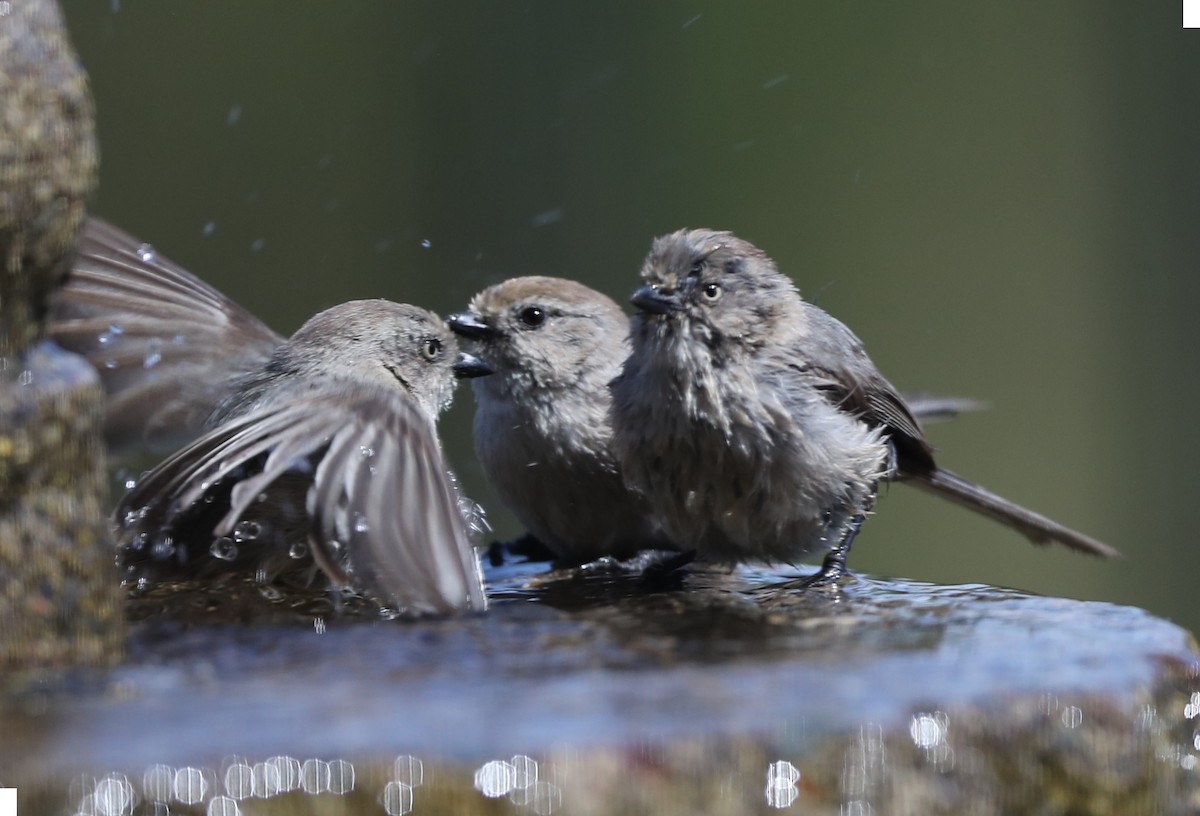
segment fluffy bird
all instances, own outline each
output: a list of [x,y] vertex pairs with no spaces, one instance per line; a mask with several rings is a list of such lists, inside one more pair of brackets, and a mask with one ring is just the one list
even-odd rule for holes
[[[473,298],[467,311],[449,316],[448,325],[493,373],[471,381],[475,396],[474,443],[478,461],[504,503],[535,538],[564,563],[583,563],[607,556],[627,559],[643,549],[676,550],[681,548],[667,533],[665,522],[642,493],[630,489],[622,475],[613,446],[609,387],[629,353],[629,318],[609,297],[574,281],[552,277],[532,276],[511,279],[487,288]],[[913,403],[925,417],[942,418],[974,406],[969,400],[922,395]]]
[[815,554],[828,554],[810,584],[832,583],[845,572],[846,553],[873,504],[880,481],[897,478],[1009,525],[1038,545],[1053,542],[1093,555],[1118,555],[1110,546],[1006,500],[940,467],[911,408],[871,362],[858,338],[838,320],[801,298],[793,283],[762,250],[726,231],[682,230],[656,239],[640,271],[643,283],[631,298],[638,311],[631,324],[631,351],[612,387],[612,446],[626,483],[646,497],[672,540],[710,560],[728,562],[758,561],[791,563]]

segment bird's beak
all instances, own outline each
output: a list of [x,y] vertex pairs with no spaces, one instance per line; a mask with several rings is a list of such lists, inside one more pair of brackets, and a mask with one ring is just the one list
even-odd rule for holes
[[494,374],[494,369],[480,358],[465,352],[460,352],[452,368],[456,377],[460,379],[473,378]]
[[630,300],[639,310],[651,314],[665,314],[683,309],[677,293],[665,294],[653,285],[644,285],[636,290]]
[[446,320],[447,324],[451,331],[466,338],[480,340],[492,337],[497,334],[497,330],[480,320],[472,312],[463,312],[449,315]]

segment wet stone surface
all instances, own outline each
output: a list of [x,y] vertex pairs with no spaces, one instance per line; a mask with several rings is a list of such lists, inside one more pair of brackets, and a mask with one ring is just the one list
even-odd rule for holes
[[818,813],[1187,813],[1200,804],[1200,663],[1190,634],[1137,608],[1036,597],[983,586],[943,586],[859,577],[837,591],[799,592],[787,583],[794,573],[689,571],[652,582],[593,571],[541,575],[544,565],[514,564],[489,571],[494,606],[487,613],[449,620],[381,621],[328,613],[329,600],[264,597],[254,585],[142,598],[124,665],[106,674],[60,676],[10,694],[1,721],[3,784],[18,784],[50,812],[174,813],[443,812],[765,812],[787,806]]

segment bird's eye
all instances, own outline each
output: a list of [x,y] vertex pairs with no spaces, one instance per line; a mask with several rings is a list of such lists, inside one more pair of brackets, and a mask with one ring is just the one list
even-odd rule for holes
[[442,342],[436,338],[428,338],[424,340],[422,348],[422,353],[425,358],[430,361],[436,360],[442,352],[443,348]]
[[523,325],[529,328],[536,328],[544,324],[546,317],[545,311],[537,307],[532,306],[524,308],[519,314],[518,318]]
[[709,283],[703,286],[702,293],[705,299],[711,302],[717,301],[722,296],[722,287],[716,283]]

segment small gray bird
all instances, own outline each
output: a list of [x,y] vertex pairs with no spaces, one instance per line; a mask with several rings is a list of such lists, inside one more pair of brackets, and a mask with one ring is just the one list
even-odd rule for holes
[[[627,559],[642,549],[678,549],[644,495],[626,486],[613,452],[609,383],[617,376],[628,353],[629,319],[610,298],[579,283],[559,278],[533,276],[511,279],[484,290],[473,298],[468,311],[450,316],[447,324],[494,373],[471,382],[476,398],[474,437],[477,458],[503,501],[523,525],[563,563],[581,563],[607,556]],[[974,406],[967,400],[923,395],[914,404],[930,417],[943,418]]]
[[[143,243],[94,218],[86,225],[71,275],[51,309],[50,334],[58,343],[84,354],[98,369],[109,395],[108,435],[115,444],[160,443],[201,435],[146,474],[121,500],[113,521],[126,583],[146,587],[163,580],[183,580],[249,572],[261,582],[305,586],[321,576],[331,585],[363,592],[398,614],[422,614],[486,608],[480,571],[460,505],[464,502],[446,469],[434,423],[453,396],[456,341],[435,313],[383,300],[351,301],[317,314],[285,340],[241,308]],[[463,372],[483,373],[482,365],[461,359]]]
[[627,354],[628,318],[611,299],[574,281],[547,277],[521,277],[490,287],[474,297],[467,312],[449,316],[448,325],[494,373],[472,381],[476,402],[474,441],[477,458],[502,500],[520,522],[564,563],[583,563],[603,556],[628,557],[643,549],[673,549],[643,497],[626,489],[611,450],[607,387]]
[[879,481],[899,478],[1015,528],[1037,544],[1056,542],[1093,555],[1118,556],[1111,547],[1010,502],[939,467],[912,410],[870,361],[857,337],[839,321],[806,301],[763,251],[726,231],[684,230],[656,239],[640,273],[644,283],[631,298],[640,313],[632,321],[630,354],[612,388],[613,450],[627,482],[646,496],[674,541],[713,561],[792,562],[813,554],[828,553],[821,569],[808,583],[827,584],[844,574],[847,550],[874,501]]

